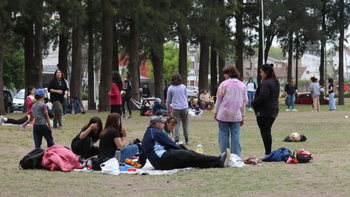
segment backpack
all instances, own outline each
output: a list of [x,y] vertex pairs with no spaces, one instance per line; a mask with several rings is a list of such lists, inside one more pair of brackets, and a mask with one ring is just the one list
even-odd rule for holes
[[21,167],[23,169],[28,169],[43,168],[43,166],[41,164],[42,158],[44,154],[44,150],[40,148],[36,148],[23,157],[21,161],[19,163],[19,167]]
[[282,147],[280,148],[276,150],[275,150],[265,157],[262,161],[268,162],[275,161],[285,161],[285,159],[287,159],[292,155],[290,150],[288,148]]

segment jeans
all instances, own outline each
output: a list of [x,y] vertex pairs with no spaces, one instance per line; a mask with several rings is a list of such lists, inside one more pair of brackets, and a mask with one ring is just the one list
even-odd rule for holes
[[253,107],[251,105],[251,104],[253,100],[254,96],[254,92],[249,91],[247,92],[249,103],[249,108]]
[[293,110],[294,108],[294,102],[295,94],[288,94],[288,104],[287,102],[288,106],[288,110],[290,107],[291,105]]
[[34,125],[33,128],[33,135],[35,146],[35,148],[40,148],[42,143],[42,137],[44,137],[45,138],[47,142],[47,146],[48,148],[54,145],[53,137],[52,136],[52,132],[50,128],[46,125]]
[[165,152],[164,152],[159,161],[157,165],[158,166],[154,166],[155,169],[164,170],[169,170],[177,168],[195,167],[202,168],[218,167],[222,167],[221,161],[221,157],[211,156],[206,155],[195,152],[191,150],[171,149],[170,149]]
[[72,151],[74,153],[78,155],[80,155],[85,159],[89,158],[92,156],[98,155],[98,153],[99,149],[97,147],[93,146],[92,142],[92,138],[88,136],[83,139],[78,141],[71,145]]
[[329,109],[331,110],[335,110],[336,109],[334,95],[334,91],[333,93],[329,93]]
[[275,120],[275,118],[269,117],[265,117],[257,116],[257,122],[260,129],[260,131],[263,141],[265,149],[265,154],[267,155],[271,153],[272,142],[271,129],[272,126]]
[[136,154],[138,150],[138,146],[135,144],[133,144],[129,146],[125,145],[124,149],[121,152],[120,160],[122,160],[118,162],[123,162],[124,164],[125,160],[126,159],[127,159],[131,158],[136,155]]
[[173,109],[172,110],[172,115],[176,118],[177,122],[176,126],[175,127],[175,139],[177,142],[180,138],[180,127],[182,121],[183,127],[183,133],[186,141],[188,141],[189,133],[188,131],[189,129],[188,125],[189,121],[189,116],[188,109],[186,108],[181,110]]
[[[240,134],[240,122],[228,122],[218,121],[219,126],[219,130],[218,139],[221,153],[225,152],[227,147],[228,148],[230,148],[231,153],[241,156]],[[231,149],[229,145],[229,136],[231,133]]]

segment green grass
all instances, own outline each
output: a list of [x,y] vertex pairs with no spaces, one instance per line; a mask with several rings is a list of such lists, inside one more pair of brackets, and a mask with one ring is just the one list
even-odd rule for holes
[[[264,163],[254,166],[246,166],[242,168],[210,169],[198,169],[179,172],[175,174],[166,176],[148,176],[128,175],[110,176],[97,173],[47,171],[43,170],[18,170],[18,163],[23,156],[34,148],[31,126],[24,132],[20,126],[0,126],[0,149],[1,153],[0,162],[0,196],[330,196],[347,196],[350,191],[348,185],[350,178],[350,162],[348,158],[350,145],[349,130],[350,119],[346,119],[345,115],[350,116],[350,100],[346,100],[346,105],[337,107],[337,111],[328,112],[328,105],[321,105],[321,113],[311,113],[311,106],[297,105],[298,112],[285,112],[286,106],[280,105],[280,113],[273,126],[273,150],[283,146],[291,150],[304,148],[313,154],[314,159],[311,163],[294,165],[281,162],[271,163]],[[186,146],[190,149],[195,149],[199,140],[204,147],[204,154],[219,155],[219,146],[217,140],[218,126],[211,112],[205,112],[201,118],[190,118],[190,144]],[[264,149],[254,113],[246,113],[245,122],[241,130],[242,158],[254,155],[261,157],[264,153]],[[64,121],[64,130],[53,130],[53,136],[56,144],[70,147],[71,140],[75,137],[92,116],[99,116],[105,122],[108,113],[95,113],[80,115],[67,115]],[[142,117],[135,111],[132,120],[123,120],[123,126],[128,129],[128,139],[141,138],[149,123],[149,117]],[[303,143],[288,143],[281,141],[293,132],[298,132],[305,135],[309,139]],[[25,114],[9,114],[8,117],[19,118]],[[46,148],[46,143],[44,139],[42,147]]]

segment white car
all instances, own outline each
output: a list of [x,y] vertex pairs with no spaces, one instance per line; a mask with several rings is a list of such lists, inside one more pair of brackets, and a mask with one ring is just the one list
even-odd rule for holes
[[25,93],[25,89],[21,89],[15,96],[13,99],[13,111],[23,111],[24,105]]
[[188,85],[187,90],[188,97],[193,97],[198,98],[199,90],[199,88],[195,86],[189,86]]

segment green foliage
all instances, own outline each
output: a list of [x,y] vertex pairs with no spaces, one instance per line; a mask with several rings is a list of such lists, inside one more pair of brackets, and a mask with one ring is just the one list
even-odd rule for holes
[[81,93],[82,100],[88,100],[88,94],[84,92]]
[[3,75],[4,87],[5,85],[8,89],[17,88],[22,88],[25,86],[24,81],[24,53],[23,49],[18,50],[13,47],[13,46],[9,44],[5,44],[4,49],[4,54],[3,71]]
[[[179,49],[178,45],[174,42],[169,42],[165,44],[164,45],[164,60],[163,65],[164,69],[164,73],[163,77],[165,82],[166,81],[169,85],[171,80],[171,76],[174,72],[178,72],[179,56]],[[151,78],[153,82],[154,80],[153,69],[153,65],[151,61],[150,64],[150,70],[148,73],[148,74]],[[187,69],[189,69],[191,62],[189,58],[187,61]]]
[[283,52],[281,47],[271,47],[269,52],[269,56],[276,59],[281,60],[285,59],[284,58]]

